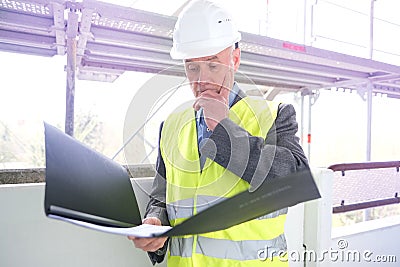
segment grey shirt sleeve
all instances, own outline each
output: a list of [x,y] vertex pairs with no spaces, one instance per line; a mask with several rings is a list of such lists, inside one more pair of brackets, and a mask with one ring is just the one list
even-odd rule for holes
[[[166,174],[165,165],[161,155],[160,149],[158,146],[158,155],[156,165],[156,171],[155,176],[153,182],[152,190],[150,194],[150,199],[147,205],[146,212],[144,216],[145,218],[150,217],[158,217],[161,221],[162,225],[169,225],[169,222],[166,207]],[[160,140],[163,123],[160,125],[159,136],[159,140]]]
[[[166,182],[165,167],[164,162],[161,155],[160,149],[158,147],[158,155],[156,165],[156,172],[155,177],[153,182],[152,191],[150,194],[150,199],[148,203],[144,217],[158,217],[161,221],[162,225],[170,225],[169,222],[166,207]],[[168,243],[168,239],[162,248],[154,252],[148,252],[148,255],[153,265],[156,263],[160,263],[163,261],[167,251]],[[161,132],[163,124],[161,124],[160,129],[160,136]]]
[[295,110],[293,106],[289,104],[280,104],[276,120],[265,138],[253,136],[228,118],[224,119],[217,125],[209,139],[201,149],[200,153],[210,158],[219,164],[251,184],[251,189],[256,189],[264,180],[287,175],[303,169],[308,168],[308,161],[299,143],[299,139],[296,135],[298,127]]

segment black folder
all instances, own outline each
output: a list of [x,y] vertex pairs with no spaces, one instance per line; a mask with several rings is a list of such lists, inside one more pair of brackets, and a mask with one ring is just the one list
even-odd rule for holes
[[46,215],[52,218],[61,219],[83,226],[111,233],[142,236],[178,236],[205,233],[224,229],[299,203],[320,198],[320,194],[309,169],[304,171],[266,181],[253,192],[245,191],[231,198],[222,201],[202,211],[176,226],[159,229],[153,233],[141,235],[137,230],[146,225],[141,225],[141,218],[137,202],[127,170],[119,164],[92,149],[45,122],[46,176],[45,201],[44,205]]
[[131,227],[141,224],[141,218],[133,189],[126,169],[119,164],[99,153],[73,138],[67,135],[55,127],[45,123],[46,184],[45,189],[45,199],[44,203],[46,215],[54,215],[101,225],[113,227]]

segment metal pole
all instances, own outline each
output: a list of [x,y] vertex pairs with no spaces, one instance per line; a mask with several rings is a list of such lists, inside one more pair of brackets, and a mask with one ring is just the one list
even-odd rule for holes
[[[371,161],[371,147],[372,133],[371,135],[372,127],[372,99],[373,95],[372,92],[373,88],[372,83],[368,83],[367,86],[367,128],[366,149],[366,161]],[[366,221],[370,220],[372,216],[371,212],[373,211],[369,208],[363,210],[363,220]]]
[[300,134],[301,146],[304,147],[304,96],[302,93],[301,98],[301,114],[300,121],[301,119],[300,124]]
[[366,159],[367,161],[371,161],[371,153],[372,133],[372,99],[373,95],[372,93],[373,87],[371,83],[368,83],[367,86],[367,129],[366,148]]
[[[367,87],[367,126],[366,149],[366,161],[371,161],[371,142],[372,116],[372,95],[373,85],[369,82],[366,87]],[[370,23],[369,27],[370,31],[369,37],[368,52],[369,59],[371,59],[372,61],[373,55],[373,47],[374,19],[374,4],[375,0],[371,0],[370,7]],[[372,216],[371,214],[372,210],[368,208],[364,209],[363,210],[363,220],[366,221],[370,220]]]
[[369,59],[372,59],[373,57],[373,44],[374,26],[374,4],[375,0],[371,0],[370,9],[370,24],[369,45],[368,50],[369,48]]
[[307,136],[308,150],[308,161],[311,162],[311,139],[312,117],[312,101],[314,96],[313,95],[311,91],[309,95],[308,118],[308,132]]
[[[372,94],[373,86],[370,82],[366,85],[367,91],[367,138],[366,143],[367,141],[366,148],[366,160],[369,161],[371,160],[371,135],[372,121],[371,123],[372,117]],[[372,59],[373,55],[373,46],[374,20],[374,4],[375,0],[371,0],[370,5],[370,27],[369,50],[369,59]]]
[[65,133],[71,136],[75,135],[74,134],[74,110],[75,88],[75,80],[77,45],[77,41],[76,39],[78,31],[78,23],[79,17],[75,9],[71,8],[68,14],[67,35],[67,63],[66,70],[67,74],[66,97],[66,103],[65,126]]
[[66,99],[66,103],[65,126],[65,133],[71,136],[75,135],[74,134],[74,110],[75,88],[75,80],[76,58],[76,38],[67,38],[67,66],[66,70],[67,74]]
[[307,39],[306,37],[307,21],[307,0],[304,0],[303,5],[303,43],[304,45],[308,44],[306,43]]

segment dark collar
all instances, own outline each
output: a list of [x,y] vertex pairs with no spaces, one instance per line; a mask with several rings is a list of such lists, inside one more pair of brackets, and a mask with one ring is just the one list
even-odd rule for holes
[[238,93],[233,102],[232,105],[233,106],[242,99],[246,97],[247,97],[246,93],[239,88],[239,89]]

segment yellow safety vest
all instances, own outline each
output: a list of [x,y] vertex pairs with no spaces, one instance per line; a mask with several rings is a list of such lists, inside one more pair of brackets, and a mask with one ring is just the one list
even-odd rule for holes
[[[171,114],[164,123],[160,141],[160,149],[165,164],[167,185],[166,194],[166,202],[169,219],[172,226],[177,225],[197,213],[224,199],[229,198],[249,188],[250,184],[215,162],[207,158],[202,171],[200,165],[195,114],[193,108],[188,109]],[[287,208],[273,213],[223,230],[204,234],[176,237],[171,238],[168,256],[168,266],[207,267],[250,266],[289,266],[282,256],[282,251],[286,251],[286,241],[284,235],[284,226]],[[252,135],[265,138],[276,118],[279,103],[267,101],[261,98],[245,97],[234,105],[230,110],[229,118]]]

